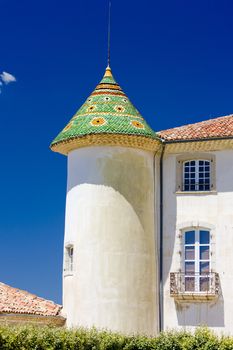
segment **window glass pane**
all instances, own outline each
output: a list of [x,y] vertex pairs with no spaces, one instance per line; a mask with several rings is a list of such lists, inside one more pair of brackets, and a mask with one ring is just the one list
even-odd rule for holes
[[191,275],[194,274],[195,270],[195,262],[185,262],[185,274],[189,275],[190,273]]
[[73,248],[71,247],[68,248],[69,256],[72,257],[73,255]]
[[210,190],[210,162],[208,161],[199,161],[199,170],[198,174],[199,178],[199,186],[197,186],[200,191],[205,191]]
[[209,271],[209,262],[200,262],[200,274],[207,274]]
[[185,249],[185,259],[188,260],[194,260],[195,258],[195,247],[193,246],[186,246]]
[[195,242],[195,231],[186,231],[185,234],[185,244],[194,244]]
[[69,252],[70,258],[70,270],[73,270],[73,247],[71,247]]
[[210,236],[209,231],[201,230],[200,231],[200,244],[209,244],[209,242]]
[[209,246],[200,246],[200,259],[203,260],[208,260],[209,258]]
[[207,277],[201,277],[200,280],[200,291],[205,292],[209,291],[209,278]]
[[190,162],[191,166],[195,166],[195,161],[192,161]]
[[194,292],[195,290],[195,278],[193,277],[185,277],[185,291],[188,292]]

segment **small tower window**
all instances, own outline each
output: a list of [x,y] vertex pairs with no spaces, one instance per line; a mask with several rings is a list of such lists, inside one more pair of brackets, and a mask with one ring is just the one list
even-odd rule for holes
[[65,252],[65,269],[63,269],[67,272],[69,272],[73,271],[73,256],[74,250],[73,245],[68,245],[67,247],[66,245]]

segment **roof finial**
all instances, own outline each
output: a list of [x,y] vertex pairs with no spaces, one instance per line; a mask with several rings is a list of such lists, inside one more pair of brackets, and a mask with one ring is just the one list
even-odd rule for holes
[[109,4],[108,19],[108,57],[107,64],[108,62],[108,67],[110,67],[110,39],[111,23],[111,0],[109,0]]

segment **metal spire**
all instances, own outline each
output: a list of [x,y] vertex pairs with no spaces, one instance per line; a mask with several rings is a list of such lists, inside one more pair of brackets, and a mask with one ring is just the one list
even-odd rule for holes
[[111,0],[109,0],[109,5],[108,20],[108,57],[107,61],[108,63],[108,67],[110,67],[110,40],[111,24]]

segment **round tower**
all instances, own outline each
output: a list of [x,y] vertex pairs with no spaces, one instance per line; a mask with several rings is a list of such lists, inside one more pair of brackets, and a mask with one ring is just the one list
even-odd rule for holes
[[68,172],[64,248],[63,305],[67,320],[67,326],[77,326],[105,328],[126,333],[140,333],[155,334],[158,330],[158,309],[157,256],[156,207],[155,154],[159,148],[159,140],[113,78],[110,67],[107,67],[104,77],[71,120],[51,144],[51,150],[68,156]]

